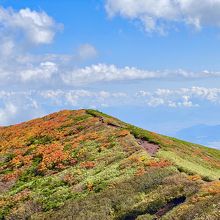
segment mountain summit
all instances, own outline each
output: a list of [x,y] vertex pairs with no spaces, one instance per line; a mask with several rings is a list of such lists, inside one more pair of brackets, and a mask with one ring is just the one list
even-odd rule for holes
[[220,151],[193,144],[147,131],[123,122],[115,118],[94,110],[87,110],[69,111],[65,110],[44,117],[16,125],[5,127],[0,127],[0,219],[55,219],[98,220],[123,219],[127,220],[156,219],[180,219],[184,220],[201,219],[209,219],[216,220],[220,218],[220,180]]

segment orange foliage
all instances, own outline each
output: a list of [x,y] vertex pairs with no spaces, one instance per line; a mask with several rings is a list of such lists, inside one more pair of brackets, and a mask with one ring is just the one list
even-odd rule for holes
[[220,181],[215,181],[204,185],[202,189],[203,189],[203,191],[213,195],[218,194],[220,194]]
[[131,133],[127,130],[121,130],[118,135],[119,137],[123,137],[129,135]]
[[70,173],[68,173],[63,176],[63,181],[70,185],[73,185],[75,183],[75,179],[73,175]]
[[23,157],[20,155],[18,155],[12,159],[11,162],[12,166],[14,167],[18,167],[22,165]]
[[68,153],[63,150],[63,146],[62,145],[54,144],[49,145],[51,146],[44,145],[39,147],[36,152],[36,156],[41,157],[42,157],[42,161],[40,162],[39,167],[40,171],[44,171],[48,168],[50,169],[54,167],[60,169],[64,169],[65,167],[64,163],[68,161],[71,161],[71,159]]
[[91,161],[85,161],[87,162],[82,162],[80,165],[80,167],[88,169],[94,168],[95,166],[95,162]]
[[133,156],[129,157],[130,160],[135,163],[140,163],[142,161],[140,157],[141,156],[135,155],[131,155]]
[[153,160],[151,160],[147,162],[146,165],[152,167],[162,167],[160,168],[170,166],[172,165],[170,161],[164,160],[157,161]]
[[[45,174],[51,169],[55,169],[62,170],[77,163],[77,160],[71,156],[71,150],[79,146],[82,141],[98,139],[99,135],[95,131],[82,134],[78,132],[74,139],[67,143],[71,145],[70,149],[65,150],[63,141],[72,130],[77,130],[78,125],[74,125],[74,120],[78,117],[87,117],[84,109],[79,111],[64,111],[46,116],[45,117],[5,128],[0,129],[0,151],[1,155],[10,155],[3,166],[0,169],[7,169],[12,170],[12,172],[4,175],[4,179],[10,181],[11,179],[15,179],[29,167],[33,164],[36,158],[39,163],[37,169]],[[96,118],[91,117],[86,122],[82,122],[84,128],[92,126],[94,122],[98,123]],[[41,137],[46,139],[45,145],[41,140]],[[80,150],[79,154],[84,154],[86,153]],[[28,141],[33,139],[33,142]]]
[[87,188],[89,191],[93,191],[94,185],[94,184],[90,182],[88,183],[87,184]]
[[201,180],[201,176],[197,175],[191,175],[193,176],[188,176],[188,179],[192,181],[194,181]]
[[193,153],[193,155],[201,155],[202,154],[202,150],[200,149],[195,149]]
[[14,172],[6,174],[3,176],[3,180],[4,182],[8,182],[16,179],[22,172],[21,170],[15,170]]
[[145,174],[146,173],[144,168],[142,167],[140,168],[136,171],[135,176],[141,176]]
[[203,160],[208,162],[208,163],[218,167],[220,168],[220,162],[219,161],[215,161],[211,158],[209,156],[205,156],[203,155],[201,156]]
[[16,196],[13,196],[13,202],[18,202],[22,200],[26,200],[24,199],[28,198],[29,194],[30,196],[30,191],[26,189],[27,190],[24,190],[14,195]]

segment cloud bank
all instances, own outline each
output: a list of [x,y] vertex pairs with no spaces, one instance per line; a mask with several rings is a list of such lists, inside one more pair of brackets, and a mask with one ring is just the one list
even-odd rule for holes
[[41,116],[62,109],[97,108],[122,107],[126,108],[126,106],[135,106],[145,108],[158,108],[163,107],[175,109],[190,109],[202,107],[203,105],[216,106],[220,106],[220,88],[190,87],[192,88],[168,89],[158,89],[151,91],[149,90],[133,92],[125,91],[120,91],[114,92],[105,90],[97,91],[82,89],[69,90],[65,89],[36,90],[24,91],[12,91],[0,90],[0,125],[4,125],[14,123]]
[[0,80],[1,78],[0,84],[5,85],[12,83],[22,86],[25,83],[36,82],[42,86],[50,86],[51,84],[59,86],[72,86],[77,87],[101,83],[119,83],[123,81],[128,82],[154,80],[180,80],[184,79],[189,80],[212,78],[216,78],[220,77],[220,72],[210,71],[205,70],[196,72],[188,71],[182,69],[174,70],[162,70],[154,71],[136,68],[127,66],[123,67],[117,67],[116,65],[100,64],[94,64],[90,66],[86,66],[81,68],[72,67],[71,62],[73,61],[73,57],[69,56],[63,56],[49,55],[47,56],[37,57],[25,56],[20,59],[20,57],[16,57],[13,63],[11,59],[0,61]]
[[62,80],[65,84],[74,85],[81,85],[95,83],[99,82],[124,81],[140,80],[159,79],[194,79],[203,78],[216,77],[220,77],[220,72],[215,72],[204,70],[205,71],[196,72],[186,71],[181,69],[177,70],[168,70],[152,71],[140,69],[134,67],[130,67],[126,66],[127,67],[120,68],[114,65],[100,64],[96,64],[98,65],[93,65],[82,68],[75,69],[62,74],[61,75]]
[[194,107],[200,107],[200,105],[204,105],[204,103],[214,104],[215,105],[219,105],[220,103],[220,89],[218,88],[211,88],[198,87],[194,87],[190,88],[168,89],[157,89],[157,90],[153,92],[145,91],[140,91],[135,95],[141,99],[144,99],[147,106],[152,107],[156,107],[163,106],[172,108],[185,107],[189,108]]
[[105,5],[107,13],[111,17],[118,15],[133,20],[138,20],[142,23],[144,27],[147,32],[158,32],[163,34],[171,27],[178,23],[184,24],[187,26],[191,26],[198,30],[204,27],[209,26],[213,26],[220,27],[220,0],[205,0],[201,1],[191,0],[106,0],[106,5]]

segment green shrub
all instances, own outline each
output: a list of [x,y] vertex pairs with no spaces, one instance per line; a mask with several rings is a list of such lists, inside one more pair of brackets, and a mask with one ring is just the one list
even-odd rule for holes
[[48,144],[52,143],[53,139],[52,137],[48,136],[36,136],[29,138],[26,145],[28,146],[33,145]]

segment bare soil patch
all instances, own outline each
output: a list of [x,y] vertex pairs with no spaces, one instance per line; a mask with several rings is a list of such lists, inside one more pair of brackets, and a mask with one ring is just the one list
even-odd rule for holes
[[160,147],[159,145],[151,143],[147,141],[141,139],[137,139],[138,144],[140,144],[142,148],[143,148],[148,152],[150,156],[155,156],[158,151],[159,151]]

